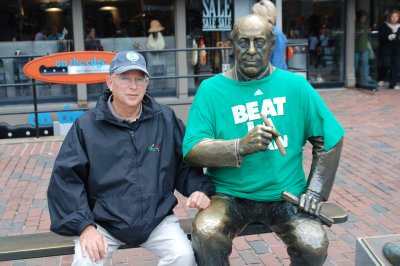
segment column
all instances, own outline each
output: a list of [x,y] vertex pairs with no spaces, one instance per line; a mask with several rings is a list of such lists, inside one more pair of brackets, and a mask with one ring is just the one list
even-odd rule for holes
[[[75,51],[84,51],[84,27],[82,7],[82,0],[72,0],[72,13],[73,25],[74,43]],[[77,84],[77,103],[79,107],[87,107],[87,88],[86,84]]]
[[276,5],[276,12],[277,16],[276,21],[276,27],[278,27],[278,28],[283,30],[282,19],[282,0],[276,0],[275,7]]
[[355,33],[355,15],[356,11],[355,0],[346,1],[347,8],[346,21],[345,35],[346,40],[345,59],[346,64],[345,65],[346,69],[345,74],[345,87],[350,88],[354,88],[356,83],[355,71],[354,64],[354,59],[355,45],[354,41]]
[[[186,48],[186,22],[185,20],[186,16],[185,1],[175,0],[175,40],[176,48],[180,49],[182,48]],[[176,76],[185,76],[188,74],[187,63],[187,52],[176,52]],[[177,85],[176,95],[178,99],[188,98],[188,80],[185,78],[179,78],[175,80]]]

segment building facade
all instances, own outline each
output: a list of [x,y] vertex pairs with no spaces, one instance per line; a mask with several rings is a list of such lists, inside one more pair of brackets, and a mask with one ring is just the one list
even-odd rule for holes
[[[199,84],[203,79],[221,72],[235,63],[230,49],[218,49],[230,46],[228,35],[236,18],[251,13],[251,6],[258,1],[226,0],[144,0],[139,1],[127,0],[110,1],[86,0],[38,0],[34,1],[14,0],[5,0],[0,2],[0,90],[0,104],[4,106],[31,102],[33,92],[31,82],[22,72],[22,68],[27,61],[35,57],[60,52],[87,50],[102,50],[106,51],[135,50],[141,51],[147,59],[150,73],[152,77],[150,88],[152,94],[171,104],[189,103]],[[355,16],[357,11],[361,9],[369,13],[370,39],[375,52],[378,47],[376,30],[383,21],[388,10],[400,8],[400,3],[396,0],[371,0],[367,1],[355,0],[274,0],[277,10],[277,26],[283,30],[294,53],[287,62],[290,70],[305,70],[307,78],[317,88],[342,87],[355,87],[357,80],[357,72],[354,67]],[[70,85],[37,83],[37,96],[40,102],[74,102],[82,106],[95,99],[105,88],[105,84],[86,84]],[[371,75],[375,75],[378,57],[370,61]]]

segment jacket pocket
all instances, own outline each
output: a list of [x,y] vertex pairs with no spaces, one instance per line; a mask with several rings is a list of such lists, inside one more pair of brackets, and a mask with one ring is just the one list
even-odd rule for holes
[[140,227],[142,223],[142,218],[141,207],[142,205],[139,193],[132,195],[122,195],[97,198],[93,210],[94,220],[100,224],[104,224],[108,226],[107,227],[121,230],[130,228],[135,227]]

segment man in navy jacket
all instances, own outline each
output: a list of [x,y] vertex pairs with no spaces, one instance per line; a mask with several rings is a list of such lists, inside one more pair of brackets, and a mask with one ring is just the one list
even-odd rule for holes
[[178,201],[174,195],[174,189],[188,197],[187,206],[202,209],[208,208],[210,201],[209,197],[214,193],[214,187],[208,177],[203,174],[202,168],[189,167],[183,160],[181,148],[185,127],[169,107],[158,104],[146,91],[149,81],[149,76],[143,56],[135,51],[119,52],[111,62],[109,75],[106,80],[108,88],[99,99],[95,108],[89,111],[75,121],[64,141],[56,160],[48,190],[48,200],[52,231],[61,235],[75,236],[75,253],[72,265],[102,265],[105,258],[109,257],[124,243],[141,246],[155,253],[159,258],[159,265],[196,265],[190,242],[179,225],[178,219],[172,212]]

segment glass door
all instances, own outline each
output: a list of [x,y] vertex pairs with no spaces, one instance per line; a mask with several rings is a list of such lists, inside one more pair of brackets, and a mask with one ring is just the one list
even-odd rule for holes
[[[344,0],[306,0],[302,1],[290,0],[282,0],[282,20],[283,30],[288,39],[288,43],[293,42],[297,42],[308,43],[308,47],[309,61],[308,59],[309,81],[316,87],[329,87],[338,86],[344,84],[345,58],[345,15],[346,13]],[[297,60],[295,55],[289,60]],[[305,62],[297,62],[301,65]],[[289,61],[289,65],[294,63]]]

